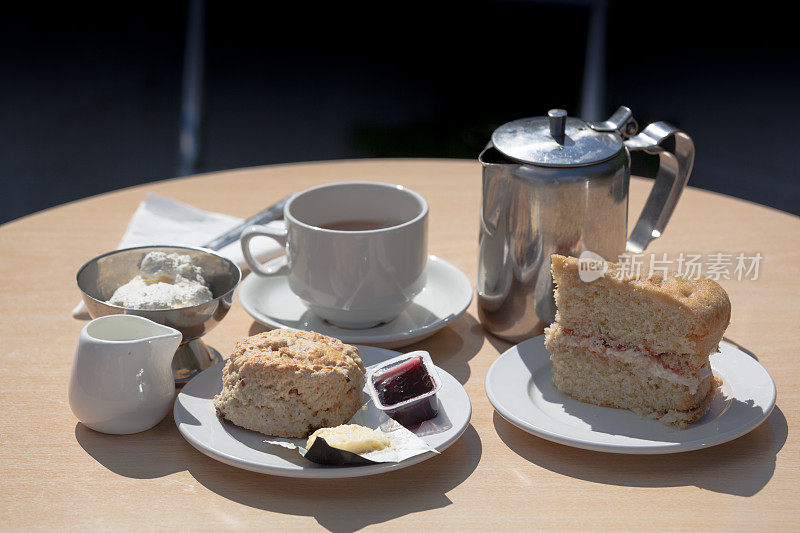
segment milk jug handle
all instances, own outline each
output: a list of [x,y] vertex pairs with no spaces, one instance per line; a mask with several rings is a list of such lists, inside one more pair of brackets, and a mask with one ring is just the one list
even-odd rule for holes
[[642,253],[650,242],[661,235],[672,214],[680,196],[687,183],[692,170],[695,152],[693,141],[688,135],[665,122],[656,122],[646,127],[642,132],[624,141],[630,152],[642,151],[659,156],[659,164],[654,183],[640,216],[627,241],[626,250],[632,253]]

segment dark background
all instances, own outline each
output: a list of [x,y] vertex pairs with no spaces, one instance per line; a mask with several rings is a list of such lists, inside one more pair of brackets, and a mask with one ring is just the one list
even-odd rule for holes
[[[284,162],[363,157],[476,157],[496,126],[516,118],[544,114],[549,108],[561,107],[578,116],[589,15],[588,2],[504,2],[331,4],[327,6],[210,1],[206,4],[203,144],[197,172]],[[0,28],[0,223],[50,206],[122,187],[177,175],[181,87],[187,7],[185,2],[144,3],[119,8],[39,3],[4,10]],[[730,2],[708,13],[697,8],[705,3],[611,2],[608,11],[605,97],[602,105],[609,115],[619,104],[631,107],[640,124],[667,119],[692,134],[698,151],[691,185],[736,196],[800,214],[799,113],[800,77],[796,29],[791,14],[771,3],[749,4],[746,12]]]

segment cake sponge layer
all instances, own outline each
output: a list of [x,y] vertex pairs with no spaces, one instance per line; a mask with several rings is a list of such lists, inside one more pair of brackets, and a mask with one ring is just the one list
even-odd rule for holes
[[693,394],[687,386],[636,371],[630,365],[611,358],[599,356],[578,347],[564,345],[563,340],[548,338],[545,345],[550,352],[554,368],[553,383],[558,389],[578,400],[602,406],[630,409],[642,415],[682,428],[702,417],[714,396],[716,389],[714,377],[709,376],[701,381]]
[[702,365],[709,353],[716,349],[729,322],[730,316],[730,302],[726,293],[716,282],[707,279],[689,280],[674,276],[655,275],[644,280],[622,275],[619,265],[609,263],[609,269],[604,276],[590,282],[580,280],[577,258],[552,255],[552,274],[557,287],[555,296],[558,312],[556,319],[566,331],[580,335],[603,338],[617,344],[634,346],[645,351],[684,356],[696,366]]

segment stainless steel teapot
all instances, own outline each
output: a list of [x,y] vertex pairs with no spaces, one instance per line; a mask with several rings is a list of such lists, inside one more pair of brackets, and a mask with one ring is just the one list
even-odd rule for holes
[[[576,256],[588,250],[612,261],[626,251],[640,254],[653,239],[661,235],[688,180],[694,160],[694,144],[689,136],[665,122],[652,123],[637,135],[638,127],[630,109],[621,106],[607,121],[589,122],[567,116],[566,110],[550,110],[547,116],[516,120],[499,127],[479,158],[483,166],[482,201],[477,289],[480,320],[487,330],[514,343],[538,335],[555,317],[550,261],[551,253]],[[632,165],[637,174],[655,176],[653,187],[633,231],[627,237],[628,192]]]

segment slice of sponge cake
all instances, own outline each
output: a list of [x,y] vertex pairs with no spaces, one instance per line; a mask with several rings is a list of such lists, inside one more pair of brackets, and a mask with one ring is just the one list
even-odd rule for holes
[[626,408],[678,427],[684,427],[700,418],[705,412],[717,390],[707,357],[716,350],[730,319],[730,302],[724,290],[714,281],[705,279],[694,281],[674,276],[656,275],[641,279],[625,274],[619,265],[610,263],[605,275],[591,282],[580,280],[577,258],[552,255],[552,275],[557,286],[555,297],[558,310],[555,322],[545,330],[545,343],[554,366],[554,384],[562,391],[579,400],[604,406]]

